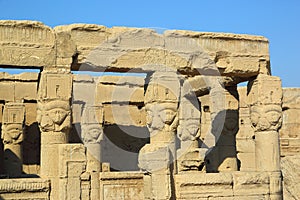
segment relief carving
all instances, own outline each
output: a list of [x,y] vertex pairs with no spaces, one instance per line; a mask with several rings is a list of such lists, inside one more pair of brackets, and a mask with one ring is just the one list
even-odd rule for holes
[[177,134],[180,140],[183,141],[192,141],[197,140],[200,136],[200,124],[199,119],[192,119],[188,120],[180,121],[180,123],[177,129]]
[[40,128],[43,132],[64,132],[69,130],[71,125],[71,109],[68,101],[52,100],[54,101],[46,102],[38,102],[37,107],[37,120],[39,124]]
[[82,131],[81,135],[82,139],[85,144],[93,144],[100,143],[103,139],[103,107],[101,106],[91,106],[89,105],[84,108],[82,118]]
[[277,105],[265,105],[263,106],[252,106],[250,110],[251,114],[250,115],[252,125],[256,131],[268,131],[272,130],[276,131],[281,127],[282,123],[282,110],[281,106]]
[[145,106],[147,115],[146,116],[146,120],[147,126],[150,132],[161,131],[175,131],[178,123],[178,118],[176,117],[177,113],[177,104],[171,103],[160,103],[162,104],[154,103],[150,103],[152,104],[148,104]]
[[2,126],[2,134],[1,138],[3,139],[3,143],[6,144],[18,144],[22,143],[23,139],[23,125],[21,124],[7,124]]
[[4,143],[7,144],[20,144],[23,140],[23,124],[25,117],[25,106],[21,103],[8,103],[4,106],[3,117],[2,134],[1,138],[2,138]]

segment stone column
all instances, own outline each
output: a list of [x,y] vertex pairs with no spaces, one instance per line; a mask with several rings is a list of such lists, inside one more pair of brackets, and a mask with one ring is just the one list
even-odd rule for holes
[[176,137],[176,131],[178,123],[177,111],[180,92],[180,82],[178,76],[175,72],[157,72],[152,75],[145,94],[145,106],[147,113],[147,124],[150,134],[150,144],[145,145],[139,152],[139,167],[143,170],[148,171],[151,175],[151,181],[147,181],[153,198],[161,200],[170,199],[174,198],[174,194],[171,194],[174,190],[172,182],[173,176],[177,168],[176,165],[176,149],[175,145]]
[[201,114],[199,102],[197,97],[193,91],[192,93],[192,87],[186,79],[181,90],[181,98],[179,108],[179,125],[177,129],[177,133],[178,137],[181,141],[179,150],[177,150],[177,154],[178,162],[177,160],[178,171],[198,171],[204,169],[204,160],[207,149],[200,149],[198,143],[199,138],[200,134],[200,122]]
[[10,177],[20,177],[22,173],[22,151],[23,133],[23,129],[25,113],[25,107],[23,103],[6,103],[4,107],[3,116],[2,123],[3,121],[2,128],[2,137],[4,145],[4,166],[6,174]]
[[101,154],[101,143],[103,140],[103,106],[94,106],[88,105],[83,109],[83,114],[81,126],[82,130],[81,135],[82,139],[87,151],[87,165],[86,172],[90,173],[91,179],[91,186],[90,195],[92,200],[100,199],[100,188],[99,173],[102,171],[101,166],[102,157]]
[[58,163],[58,154],[59,156],[58,148],[58,144],[66,144],[68,141],[68,136],[71,125],[71,106],[70,104],[72,88],[72,75],[69,73],[59,73],[48,71],[43,71],[41,77],[38,93],[37,112],[37,119],[41,132],[41,176],[44,177],[50,178],[52,183],[51,198],[58,199]]
[[255,131],[256,165],[256,169],[259,171],[280,171],[279,137],[278,130],[281,126],[282,122],[282,93],[281,82],[280,78],[266,75],[259,75],[256,79],[248,84],[248,94],[250,106],[250,116],[253,127]]
[[259,75],[256,79],[248,83],[248,93],[250,105],[250,115],[252,126],[255,131],[255,148],[256,170],[259,171],[265,171],[270,172],[270,198],[275,200],[282,199],[282,187],[280,167],[279,135],[278,130],[281,126],[282,122],[282,91],[280,78],[266,75]]

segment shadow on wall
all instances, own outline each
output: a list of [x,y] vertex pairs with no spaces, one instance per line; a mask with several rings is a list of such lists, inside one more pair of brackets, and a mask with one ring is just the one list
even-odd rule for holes
[[34,123],[28,126],[26,124],[24,133],[24,140],[22,144],[23,148],[23,164],[26,165],[40,165],[40,152],[41,134],[37,122]]
[[227,171],[238,171],[240,168],[240,162],[237,158],[236,143],[236,135],[239,129],[239,114],[238,110],[232,110],[224,110],[218,113],[212,123],[212,132],[216,139],[216,144],[210,151],[206,156],[206,171],[214,173],[214,172]]
[[126,126],[114,125],[104,126],[104,144],[102,149],[103,153],[103,162],[109,162],[111,166],[111,171],[139,171],[138,162],[138,155],[141,148],[145,145],[150,142],[150,135],[148,130],[146,127]]
[[[106,162],[110,163],[111,171],[139,171],[138,162],[138,154],[141,148],[145,145],[150,142],[150,135],[148,129],[145,127],[130,126],[114,125],[104,125],[104,139],[102,143],[101,148],[102,162]],[[81,123],[74,123],[71,130],[69,140],[70,143],[83,143],[81,139]]]

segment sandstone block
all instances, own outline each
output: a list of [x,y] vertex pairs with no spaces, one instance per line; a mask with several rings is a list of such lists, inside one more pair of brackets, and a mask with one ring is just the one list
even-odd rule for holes
[[95,96],[96,90],[96,85],[97,84],[88,82],[90,83],[83,82],[85,83],[79,82],[74,82],[73,85],[73,89],[72,93],[73,97],[73,101],[79,101],[83,102],[87,104],[93,105],[96,101],[96,94]]
[[252,139],[238,139],[236,140],[236,144],[237,152],[240,153],[254,153],[255,151],[255,141]]
[[137,126],[145,126],[146,124],[146,112],[144,107],[140,109],[136,106],[132,105],[123,105],[114,104],[110,105],[104,105],[104,120],[105,124],[116,124],[128,126],[132,125]]
[[228,197],[233,196],[233,190],[232,186],[233,182],[232,175],[229,173],[209,173],[189,172],[186,172],[175,175],[175,184],[177,189],[176,192],[176,198],[181,199],[190,199],[207,198],[211,196]]
[[48,200],[51,188],[50,190],[50,180],[38,178],[20,178],[18,179],[1,179],[0,182],[0,188],[1,198],[10,200],[21,199],[33,199],[33,200],[37,199]]
[[267,104],[274,104],[281,105],[282,98],[282,94],[281,81],[279,77],[264,75],[258,75],[256,79],[248,84],[248,90],[250,91],[248,94],[249,103],[252,105],[262,104],[266,105]]
[[252,172],[237,172],[233,173],[233,185],[234,195],[265,195],[270,193],[269,184],[270,182],[268,173]]
[[[98,78],[98,83],[104,84],[117,85],[126,85],[134,87],[144,87],[145,78],[144,77],[132,76],[102,76]],[[129,73],[126,74],[129,75]]]
[[97,87],[96,102],[108,103],[117,102],[122,103],[120,102],[126,103],[133,102],[142,103],[144,100],[144,89],[141,87],[120,86],[98,84]]
[[300,174],[299,170],[298,170],[300,166],[300,157],[299,155],[296,155],[292,156],[287,156],[282,158],[281,161],[281,165],[283,177],[283,185],[284,197],[288,199],[296,199],[300,196],[300,192],[299,187],[300,189],[300,184],[299,180]]
[[30,125],[36,122],[37,110],[37,105],[34,103],[24,103],[25,105],[25,123],[26,125]]
[[81,144],[60,144],[59,147],[59,155],[58,153],[59,159],[59,176],[62,178],[72,178],[70,177],[78,178],[83,172],[85,168],[86,162],[85,164],[86,160],[85,147]]
[[37,98],[37,87],[38,83],[36,82],[16,82],[15,85],[15,99],[18,100],[36,100]]
[[299,108],[300,96],[300,89],[298,88],[283,88],[283,98],[282,100],[283,104],[282,106],[290,109],[295,108]]
[[0,23],[0,55],[1,65],[26,66],[37,66],[37,67],[53,65],[55,64],[55,37],[53,31],[50,27],[46,26],[40,22],[32,21],[23,21],[1,20]]
[[143,173],[135,172],[128,173],[124,172],[104,172],[100,173],[100,198],[103,199],[111,200],[118,199],[129,199],[140,200],[144,199],[144,188]]
[[240,163],[240,171],[247,172],[252,171],[256,171],[255,152],[254,154],[254,152],[252,153],[237,153],[237,157]]
[[71,99],[72,85],[72,75],[70,74],[58,73],[54,73],[44,72],[41,78],[41,82],[39,86],[39,93],[38,95],[39,99],[56,99],[67,100]]
[[10,101],[14,101],[14,96],[15,84],[14,86],[13,82],[7,82],[9,81],[5,82],[7,81],[3,82],[0,82],[0,98],[1,100]]

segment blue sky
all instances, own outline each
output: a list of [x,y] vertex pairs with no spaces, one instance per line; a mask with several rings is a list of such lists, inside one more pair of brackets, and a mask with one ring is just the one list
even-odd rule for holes
[[47,25],[53,27],[58,25],[76,23],[92,23],[104,25],[109,27],[114,26],[149,27],[158,27],[168,29],[181,29],[214,32],[227,32],[249,34],[262,35],[268,38],[270,42],[271,65],[273,75],[282,77],[283,87],[300,87],[300,65],[298,60],[300,51],[300,0],[294,0],[281,1],[277,0],[254,0],[250,1],[244,0],[210,1],[198,0],[175,1],[159,0],[145,1],[139,0],[117,1],[113,0],[107,1],[86,1],[54,0],[50,1],[32,0],[20,1],[22,0],[0,0],[0,19],[24,19],[41,21]]

